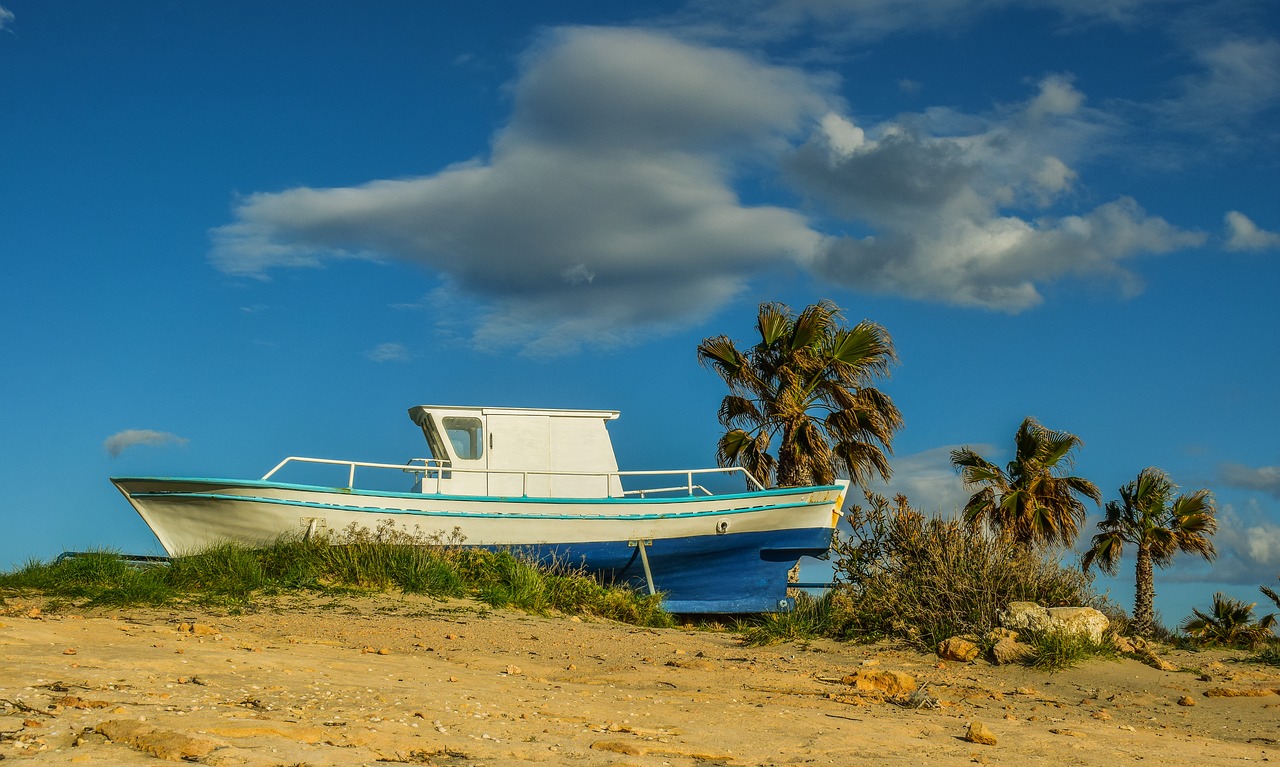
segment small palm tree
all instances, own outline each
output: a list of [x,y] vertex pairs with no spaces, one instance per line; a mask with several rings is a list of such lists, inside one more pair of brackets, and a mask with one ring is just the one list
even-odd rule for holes
[[[897,359],[890,336],[882,326],[865,320],[850,328],[840,325],[840,309],[825,299],[796,314],[784,304],[772,302],[760,304],[756,326],[759,341],[743,352],[726,335],[704,339],[697,348],[699,362],[720,375],[730,390],[720,405],[719,420],[727,430],[718,443],[717,458],[720,466],[741,465],[763,485],[769,485],[776,471],[777,484],[784,486],[830,484],[841,469],[856,482],[864,485],[873,472],[888,480],[891,472],[887,458],[894,433],[902,426],[902,416],[890,398],[869,384],[887,374]],[[768,452],[773,438],[779,438],[776,458]]]
[[1104,571],[1115,574],[1126,543],[1136,546],[1136,579],[1133,630],[1138,636],[1151,636],[1154,620],[1154,591],[1153,566],[1167,567],[1178,552],[1196,554],[1211,562],[1217,554],[1210,538],[1216,530],[1215,508],[1212,496],[1206,488],[1173,498],[1177,488],[1163,471],[1153,467],[1142,470],[1134,481],[1120,488],[1120,501],[1107,502],[1104,519],[1097,524],[1101,532],[1093,537],[1091,546],[1081,560],[1086,571],[1095,563]]
[[1193,614],[1184,621],[1182,628],[1185,632],[1205,643],[1233,646],[1247,646],[1254,647],[1274,636],[1273,630],[1277,623],[1275,615],[1270,614],[1254,622],[1253,611],[1256,603],[1248,604],[1219,592],[1214,595],[1212,612],[1208,614],[1193,608]]
[[960,474],[966,486],[979,487],[965,506],[963,515],[966,522],[974,526],[985,524],[1003,537],[1021,545],[1072,545],[1087,515],[1081,496],[1101,504],[1101,493],[1092,482],[1066,474],[1072,463],[1072,452],[1083,443],[1078,437],[1067,432],[1048,430],[1031,417],[1027,417],[1015,434],[1015,458],[1003,469],[966,447],[951,452],[951,463]]

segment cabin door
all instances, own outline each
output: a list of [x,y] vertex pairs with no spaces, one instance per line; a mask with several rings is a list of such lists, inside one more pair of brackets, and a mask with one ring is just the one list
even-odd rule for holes
[[488,495],[507,497],[546,497],[550,495],[551,485],[550,477],[544,473],[551,468],[550,420],[549,416],[488,414],[486,418],[488,430]]

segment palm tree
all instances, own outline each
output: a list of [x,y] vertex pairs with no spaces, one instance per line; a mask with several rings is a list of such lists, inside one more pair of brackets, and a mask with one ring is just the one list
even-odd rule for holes
[[974,526],[984,524],[1002,536],[1020,545],[1072,545],[1087,515],[1080,495],[1101,504],[1101,493],[1094,484],[1082,478],[1065,475],[1072,462],[1071,452],[1083,443],[1078,437],[1067,432],[1047,429],[1028,416],[1015,434],[1015,457],[1003,470],[966,446],[951,452],[951,463],[962,477],[967,487],[979,487],[965,506],[963,515],[966,522]]
[[1184,631],[1203,642],[1232,646],[1245,645],[1255,647],[1274,636],[1273,630],[1277,623],[1276,616],[1269,614],[1253,622],[1253,609],[1257,603],[1248,604],[1219,592],[1214,595],[1212,612],[1207,614],[1193,608],[1193,615],[1187,618],[1182,625]]
[[1167,567],[1178,552],[1197,554],[1210,562],[1217,555],[1210,538],[1216,530],[1215,508],[1212,496],[1206,488],[1173,498],[1176,487],[1163,471],[1153,467],[1142,470],[1136,479],[1120,488],[1120,501],[1107,502],[1104,519],[1097,524],[1101,532],[1093,537],[1091,548],[1083,555],[1082,564],[1086,572],[1095,561],[1103,571],[1114,574],[1126,543],[1136,546],[1136,585],[1133,632],[1141,636],[1149,636],[1153,628],[1153,603],[1154,597],[1153,566]]
[[[700,363],[718,373],[730,390],[719,407],[719,421],[727,430],[718,442],[717,459],[721,466],[741,465],[764,486],[770,485],[775,469],[779,486],[831,484],[839,470],[861,485],[875,472],[887,480],[891,473],[886,454],[891,452],[891,438],[902,425],[902,416],[890,398],[868,384],[876,378],[887,375],[897,359],[890,336],[882,326],[865,320],[850,328],[840,325],[840,309],[826,299],[796,314],[783,303],[769,302],[760,304],[756,326],[760,340],[743,352],[725,335],[704,339],[696,349]],[[768,452],[774,437],[779,438],[776,458]]]

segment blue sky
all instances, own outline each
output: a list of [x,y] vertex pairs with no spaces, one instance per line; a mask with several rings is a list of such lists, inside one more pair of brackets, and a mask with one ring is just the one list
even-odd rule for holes
[[[1025,415],[1084,438],[1076,469],[1112,497],[1145,466],[1161,466],[1184,488],[1211,487],[1219,502],[1218,560],[1157,572],[1157,606],[1172,624],[1221,588],[1251,601],[1280,574],[1280,352],[1280,11],[1273,2],[1140,0],[784,0],[633,3],[471,3],[451,9],[418,2],[99,2],[0,0],[0,247],[2,254],[5,431],[0,446],[9,534],[0,543],[0,565],[98,545],[151,554],[159,545],[107,481],[109,475],[168,474],[258,477],[287,454],[398,462],[424,452],[406,407],[436,403],[621,409],[612,434],[624,469],[712,464],[722,384],[695,361],[696,342],[721,332],[745,341],[761,300],[801,306],[824,297],[889,329],[903,362],[882,386],[904,413],[891,484],[923,508],[950,514],[966,495],[946,461],[950,449],[966,444],[1003,463]],[[1131,576],[1101,582],[1123,606],[1131,603]]]

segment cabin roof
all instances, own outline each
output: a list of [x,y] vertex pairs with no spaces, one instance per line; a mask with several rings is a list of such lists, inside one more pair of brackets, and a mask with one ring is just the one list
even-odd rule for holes
[[423,413],[438,412],[472,412],[482,416],[496,414],[514,416],[521,415],[566,418],[591,418],[607,420],[614,420],[620,416],[620,412],[615,410],[586,410],[564,409],[491,407],[435,405],[420,405],[409,408],[409,416],[418,423]]

